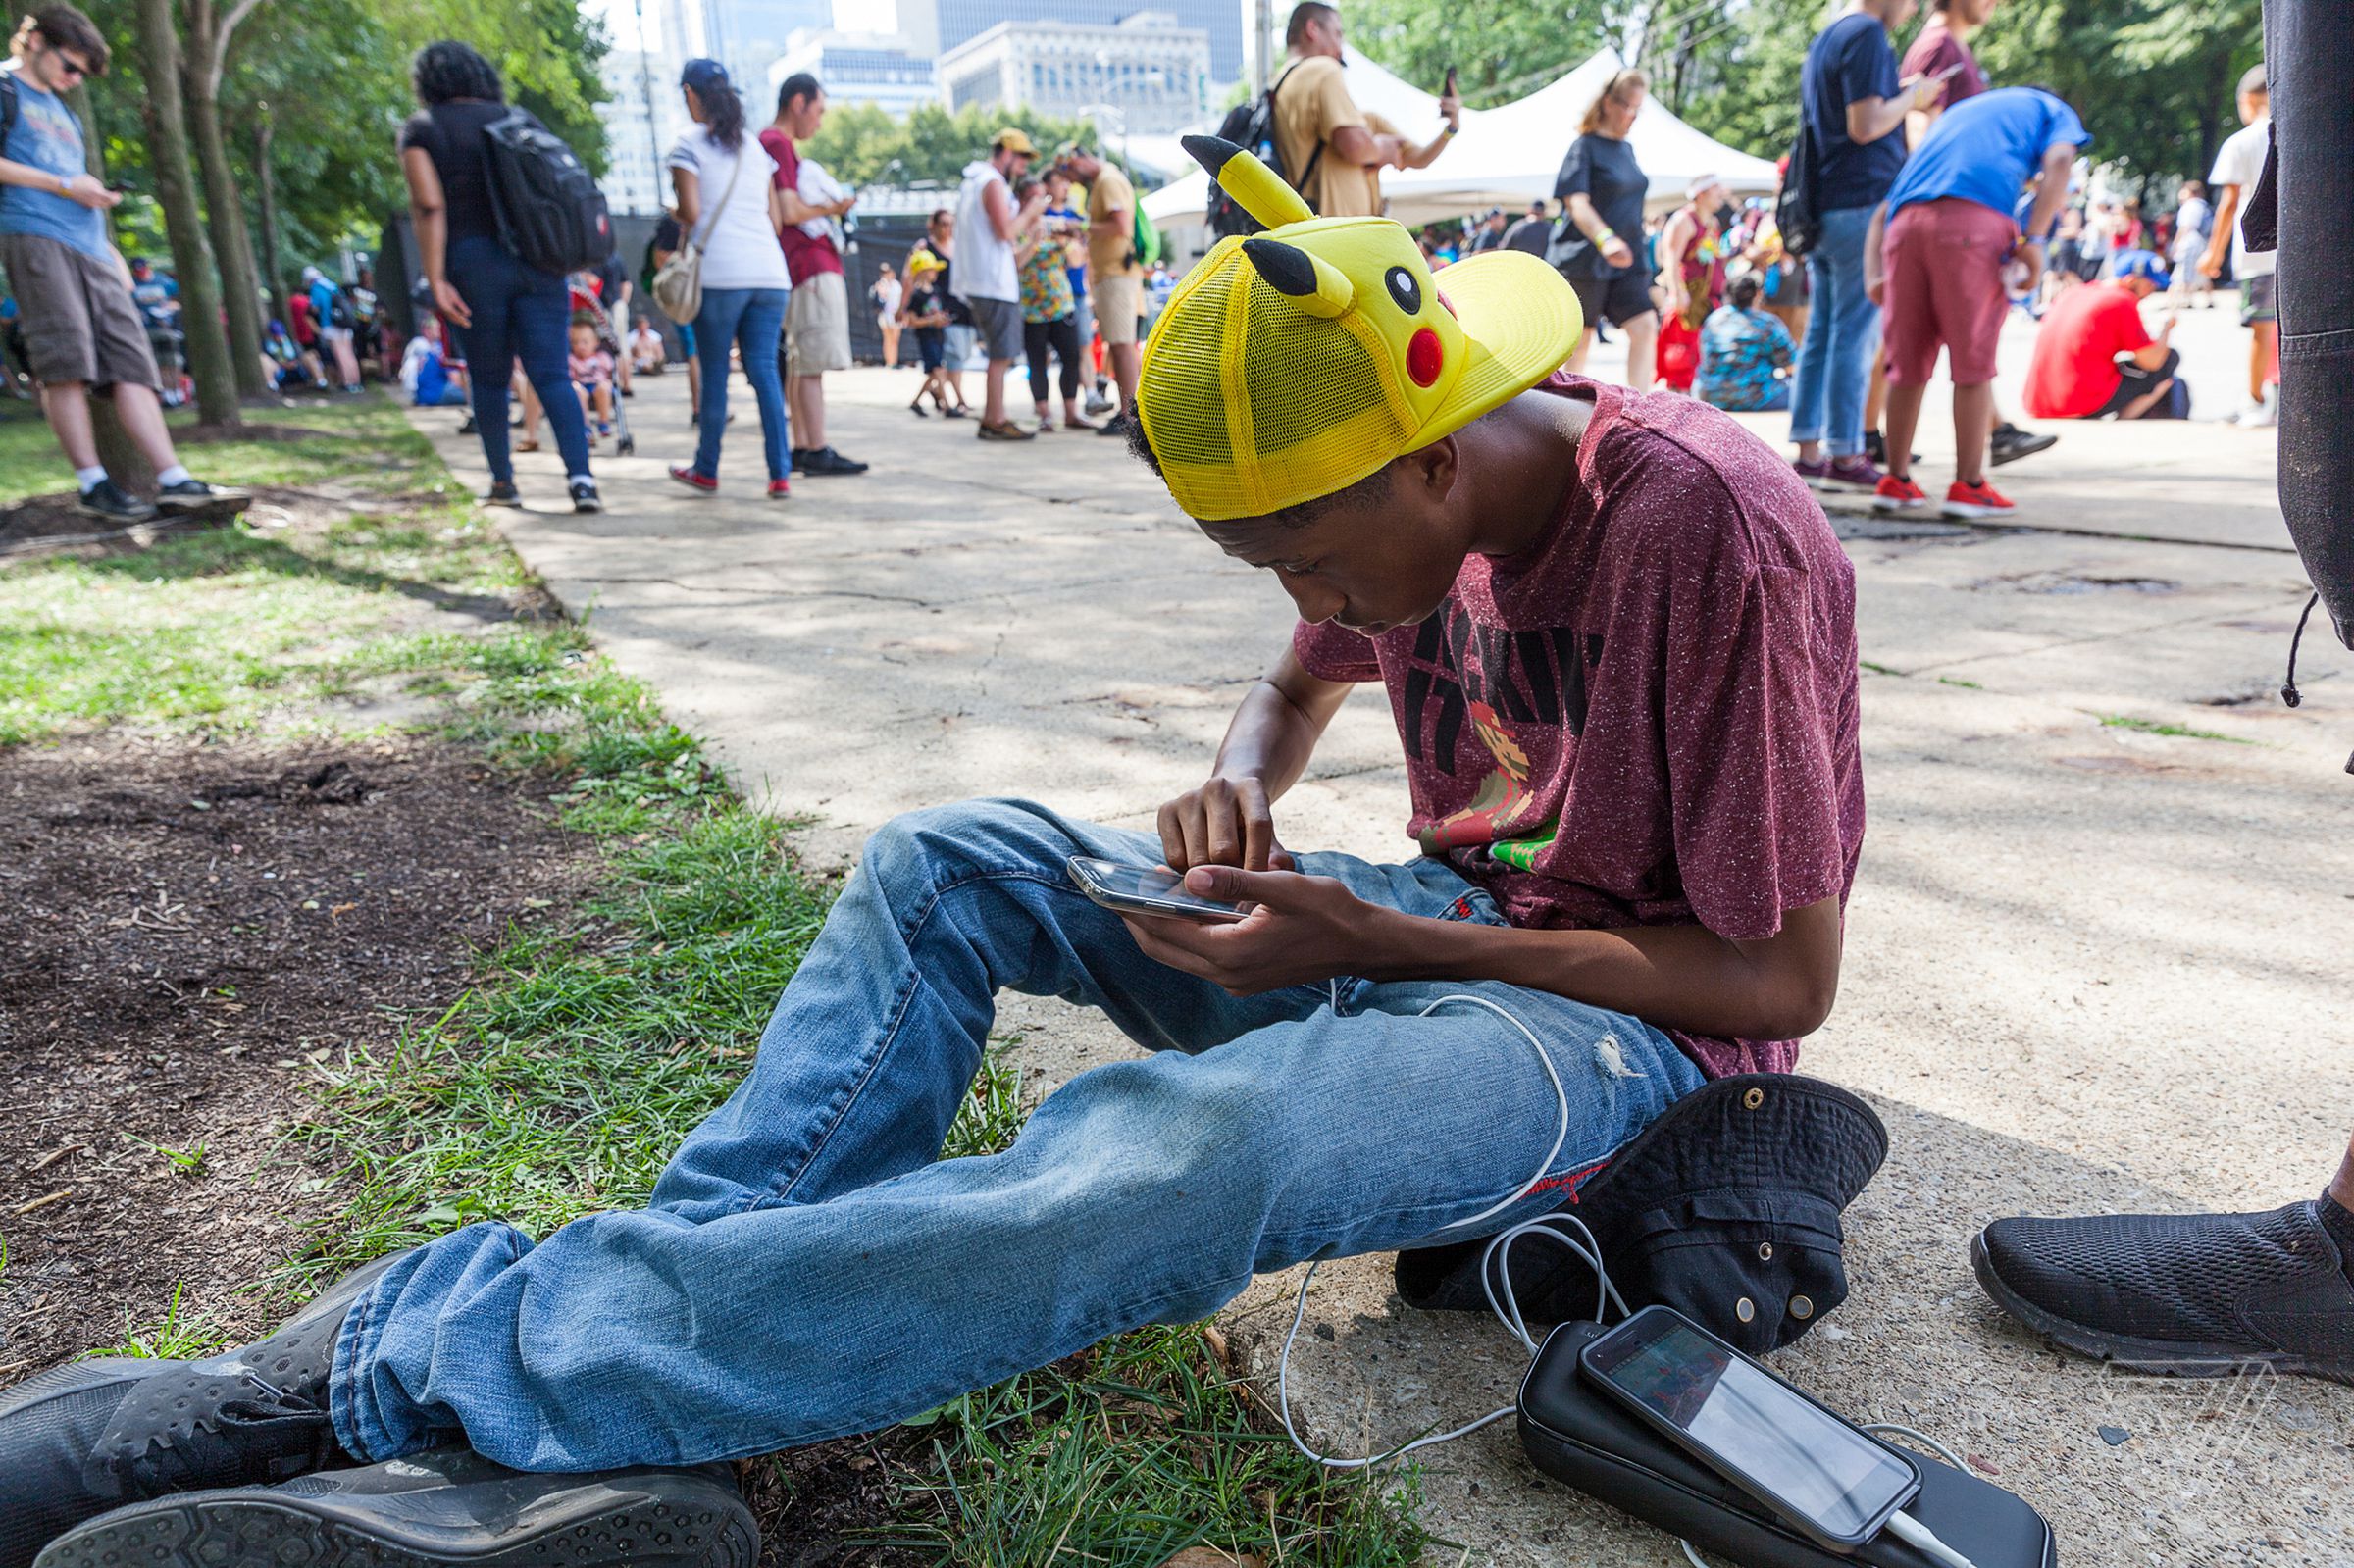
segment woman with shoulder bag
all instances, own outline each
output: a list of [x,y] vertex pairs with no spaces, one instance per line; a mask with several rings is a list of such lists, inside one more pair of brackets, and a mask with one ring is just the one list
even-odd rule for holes
[[1638,391],[1648,390],[1654,380],[1660,319],[1650,293],[1651,270],[1638,259],[1648,182],[1625,139],[1645,101],[1649,81],[1641,71],[1629,69],[1615,74],[1588,109],[1557,179],[1555,194],[1563,201],[1563,214],[1548,257],[1574,287],[1587,327],[1567,364],[1571,372],[1582,372],[1597,323],[1605,321],[1626,331],[1628,341],[1627,385]]
[[[785,219],[773,178],[775,163],[755,139],[746,136],[743,105],[718,61],[699,59],[688,63],[682,77],[686,106],[695,126],[678,140],[666,159],[677,196],[676,216],[699,270],[699,305],[692,318],[696,352],[702,367],[699,445],[692,465],[671,467],[671,478],[703,494],[715,491],[727,412],[730,351],[738,346],[758,405],[772,500],[790,495],[789,418],[778,368],[778,352],[790,288],[780,238]],[[657,278],[657,294],[671,290],[669,280]]]
[[568,365],[569,292],[565,278],[534,268],[511,253],[501,241],[491,202],[485,128],[510,114],[497,71],[480,53],[460,41],[429,43],[414,59],[411,76],[422,110],[404,125],[398,142],[420,255],[435,310],[455,329],[470,375],[474,419],[491,476],[487,504],[519,506],[509,442],[509,368],[518,359],[545,410],[565,466],[574,510],[594,513],[602,507],[591,472],[586,423],[570,385]]

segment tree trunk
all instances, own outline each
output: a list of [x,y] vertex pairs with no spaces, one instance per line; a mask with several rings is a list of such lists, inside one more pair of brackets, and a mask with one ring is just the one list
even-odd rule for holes
[[179,46],[171,0],[137,0],[137,23],[143,77],[147,92],[141,109],[149,139],[149,159],[181,291],[181,323],[200,417],[207,424],[232,429],[241,423],[236,380],[224,325],[216,272],[194,189],[180,90]]
[[[118,418],[112,396],[92,396],[90,400],[94,441],[100,463],[113,481],[129,494],[151,499],[155,492],[155,472]],[[81,122],[84,131],[85,169],[103,182],[106,173],[103,150],[104,140],[97,124],[92,99],[85,83],[78,83],[67,96],[70,106]],[[110,243],[113,238],[112,212],[107,213]]]
[[267,391],[260,361],[262,338],[255,264],[242,202],[228,156],[221,125],[215,76],[210,66],[227,43],[216,35],[222,24],[210,0],[188,0],[189,34],[182,74],[190,132],[203,182],[211,241],[220,274],[232,371],[240,394],[259,398]]
[[260,106],[260,116],[255,128],[256,145],[254,166],[257,176],[262,247],[261,263],[274,316],[282,323],[290,319],[280,255],[271,148],[273,132],[267,104]]

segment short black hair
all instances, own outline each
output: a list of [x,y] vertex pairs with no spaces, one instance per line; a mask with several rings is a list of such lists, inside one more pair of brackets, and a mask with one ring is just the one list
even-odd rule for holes
[[1747,311],[1755,304],[1760,290],[1760,285],[1756,276],[1744,275],[1731,282],[1727,290],[1727,298],[1736,310]]
[[1287,48],[1296,47],[1301,43],[1310,23],[1338,16],[1337,7],[1322,0],[1303,0],[1291,12],[1286,27],[1285,37]]
[[[1287,507],[1267,515],[1267,520],[1284,529],[1296,529],[1310,526],[1342,504],[1376,503],[1387,499],[1391,490],[1390,468],[1386,463],[1365,478],[1339,490]],[[1162,468],[1145,430],[1142,420],[1129,414],[1125,422],[1130,452],[1146,464],[1157,478],[1162,475]]]
[[428,108],[459,99],[475,99],[503,102],[503,86],[497,69],[476,49],[461,41],[444,39],[428,44],[419,50],[412,61],[411,76],[417,100]]
[[804,72],[791,75],[780,84],[777,101],[777,112],[782,115],[790,104],[794,98],[813,98],[822,94],[823,88],[813,74]]
[[14,41],[20,49],[36,33],[50,48],[73,48],[81,51],[89,67],[88,76],[105,76],[111,61],[111,49],[104,35],[88,16],[71,4],[52,4],[25,16]]

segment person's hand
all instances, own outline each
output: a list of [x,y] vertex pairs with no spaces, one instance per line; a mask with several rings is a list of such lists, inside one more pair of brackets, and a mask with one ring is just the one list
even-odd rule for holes
[[829,204],[831,214],[836,217],[846,216],[855,205],[857,198],[853,193]]
[[1226,866],[1200,866],[1187,873],[1184,889],[1198,896],[1255,905],[1241,923],[1210,924],[1175,917],[1121,915],[1144,955],[1216,985],[1236,996],[1256,994],[1294,985],[1321,983],[1339,975],[1379,971],[1404,916],[1356,897],[1340,880],[1286,871],[1249,872]]
[[1382,133],[1373,137],[1376,154],[1373,167],[1404,167],[1406,141],[1401,136],[1390,133]]
[[1868,301],[1875,306],[1886,306],[1886,279],[1884,272],[1878,273],[1867,270],[1864,280],[1865,290]]
[[1460,128],[1461,105],[1459,97],[1452,92],[1442,96],[1439,101],[1440,112],[1450,127],[1459,132]]
[[1633,264],[1633,252],[1623,237],[1613,232],[1600,242],[1600,250],[1605,262],[1615,267],[1627,267]]
[[2224,249],[2219,246],[2212,246],[2197,262],[2197,270],[2211,280],[2219,278],[2223,268],[2224,258]]
[[435,278],[430,285],[436,312],[446,320],[461,328],[471,327],[471,309],[447,278]]
[[2027,269],[2026,277],[2018,284],[2018,292],[2032,297],[2038,289],[2047,267],[2043,244],[2033,240],[2021,239],[2015,252],[2015,259],[2023,261]]
[[1912,78],[1908,84],[1912,94],[1911,110],[1916,111],[1925,111],[1935,106],[1943,96],[1947,81],[1942,77],[1922,76]]
[[123,193],[109,189],[95,177],[85,172],[73,177],[57,193],[87,208],[95,210],[109,210],[119,205],[124,198]]
[[1214,776],[1199,787],[1163,804],[1158,813],[1157,827],[1167,867],[1182,874],[1197,866],[1238,867],[1254,872],[1268,869],[1289,870],[1295,862],[1278,842],[1272,822],[1271,803],[1262,782],[1254,777],[1232,779]]

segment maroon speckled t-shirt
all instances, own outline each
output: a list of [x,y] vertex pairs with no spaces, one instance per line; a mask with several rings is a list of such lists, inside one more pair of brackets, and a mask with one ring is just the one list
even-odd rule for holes
[[[1407,759],[1412,804],[1408,833],[1491,891],[1514,926],[1592,929],[1697,923],[1729,939],[1762,939],[1779,932],[1784,913],[1850,890],[1864,832],[1853,569],[1821,510],[1785,461],[1720,412],[1678,394],[1648,395],[1561,374],[1544,389],[1593,403],[1564,511],[1535,545],[1515,558],[1468,557],[1450,596],[1430,619],[1369,637],[1330,623],[1297,627],[1294,649],[1307,671],[1330,682],[1385,681]],[[1670,1034],[1709,1075],[1790,1069],[1798,1044]]]

